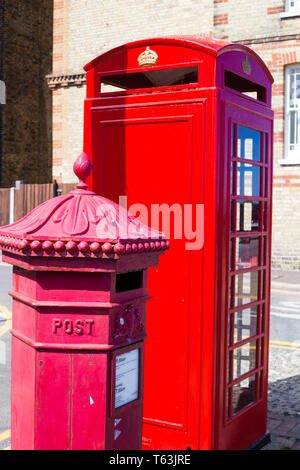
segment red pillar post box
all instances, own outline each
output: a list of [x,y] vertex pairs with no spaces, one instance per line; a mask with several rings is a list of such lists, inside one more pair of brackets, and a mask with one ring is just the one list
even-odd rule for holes
[[12,366],[11,449],[88,449],[137,449],[141,448],[142,430],[144,348],[147,292],[147,268],[157,266],[159,257],[168,246],[160,233],[140,224],[122,208],[88,190],[84,181],[90,172],[90,160],[83,154],[75,161],[74,169],[81,182],[68,194],[50,200],[39,206],[22,219],[0,230],[0,246],[3,251],[3,260],[13,265],[13,285]]
[[[271,108],[271,74],[258,55],[246,46],[195,36],[144,39],[120,46],[98,57],[84,67],[87,73],[87,96],[85,102],[85,150],[91,156],[95,170],[88,183],[95,192],[117,201],[120,195],[127,195],[128,208],[137,203],[145,204],[151,217],[151,227],[168,232],[159,221],[171,215],[169,238],[173,244],[168,259],[162,259],[159,268],[149,273],[148,286],[152,299],[149,303],[148,338],[146,342],[143,445],[145,449],[245,449],[262,443],[266,438],[270,263],[273,116]],[[113,180],[108,177],[113,172]]]

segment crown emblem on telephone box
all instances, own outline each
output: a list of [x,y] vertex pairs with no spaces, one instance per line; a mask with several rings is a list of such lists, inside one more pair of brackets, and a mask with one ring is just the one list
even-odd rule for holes
[[158,57],[158,54],[154,51],[149,48],[149,46],[147,46],[145,51],[144,51],[140,54],[138,58],[138,62],[139,66],[148,66],[155,65],[157,61]]

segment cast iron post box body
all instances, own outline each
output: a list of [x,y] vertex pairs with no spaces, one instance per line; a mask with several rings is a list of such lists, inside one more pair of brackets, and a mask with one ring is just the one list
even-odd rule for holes
[[[163,259],[158,269],[149,272],[148,287],[152,298],[149,304],[148,338],[146,342],[143,445],[145,449],[246,449],[266,437],[268,340],[270,266],[272,152],[271,74],[259,56],[246,46],[194,36],[158,38],[143,40],[121,46],[105,53],[84,67],[87,72],[87,96],[85,102],[85,150],[91,157],[95,170],[88,184],[94,191],[118,202],[119,195],[126,195],[129,209],[134,204],[145,204],[149,215],[159,205],[171,208],[174,219],[184,213],[184,223],[191,224],[183,210],[190,205],[193,212],[193,230],[198,236],[191,240],[188,233],[181,237],[171,229],[169,236],[173,246],[167,261]],[[204,208],[203,234],[195,215],[197,205]],[[160,228],[150,218],[152,228]]]
[[[143,379],[147,291],[146,284],[148,267],[157,265],[159,256],[166,248],[167,244],[158,233],[138,223],[126,211],[110,201],[87,190],[87,186],[82,180],[71,193],[47,201],[20,220],[0,230],[0,247],[3,251],[3,260],[13,265],[13,288],[11,294],[13,298],[11,401],[11,448],[35,450],[98,449],[140,449],[142,440]],[[83,153],[73,167],[80,179],[86,177],[90,170],[90,161]]]

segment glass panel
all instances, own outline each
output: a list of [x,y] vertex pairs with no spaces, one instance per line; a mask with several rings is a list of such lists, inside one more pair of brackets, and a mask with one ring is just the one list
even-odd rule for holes
[[235,232],[235,202],[233,199],[231,202],[231,232]]
[[254,130],[240,125],[238,127],[238,137],[239,157],[256,161],[261,161],[261,131]]
[[249,273],[242,273],[235,276],[235,306],[240,306],[258,300],[258,272],[254,271]]
[[264,333],[265,329],[265,305],[262,305],[261,308],[261,321],[260,332],[263,333]]
[[267,204],[265,201],[263,204],[263,230],[266,231],[267,229]]
[[235,170],[236,164],[237,163],[233,162],[231,164],[231,193],[232,195],[236,193],[236,189],[235,174]]
[[235,312],[234,316],[235,320],[234,325],[234,342],[238,342],[255,335],[258,333],[257,326],[258,328],[258,306],[253,307],[249,308],[238,311]]
[[252,341],[234,349],[233,372],[233,380],[234,380],[256,368],[257,360],[257,341]]
[[248,406],[252,403],[256,401],[256,374],[248,378],[243,380],[237,384],[233,386],[232,401],[233,410],[233,414],[236,414],[244,408]]
[[266,295],[265,296],[266,290],[265,291],[266,276],[266,272],[264,269],[261,274],[262,278],[261,282],[262,284],[262,286],[261,299],[265,299]]
[[295,80],[294,69],[291,69],[290,72],[290,88],[289,99],[290,103],[289,103],[291,108],[295,107],[294,106],[294,88]]
[[264,342],[264,338],[262,338],[261,341],[260,359],[260,365],[263,366],[264,366],[264,349],[265,345]]
[[234,239],[231,239],[230,242],[230,269],[232,272],[235,268],[235,264],[234,247]]
[[262,265],[266,265],[267,251],[266,253],[267,247],[267,238],[265,237],[263,237],[262,246],[262,250],[261,263]]
[[229,282],[229,308],[232,308],[233,306],[233,289],[234,281],[234,277],[230,277]]
[[290,112],[290,145],[295,145],[299,143],[299,111],[297,110],[293,111],[292,109]]
[[228,356],[227,373],[227,383],[229,384],[232,380],[232,376],[231,372],[232,364],[231,357],[232,359],[232,352],[230,351],[228,352]]
[[233,318],[234,314],[229,314],[228,321],[228,346],[230,346],[231,345],[233,341],[232,336],[232,326]]
[[243,237],[236,239],[236,269],[243,269],[250,268],[254,266],[258,266],[259,262],[259,241],[260,237]]
[[297,69],[296,80],[295,98],[296,98],[296,107],[300,108],[299,107],[300,91],[300,73],[299,69]]
[[238,199],[237,204],[236,230],[237,231],[260,231],[260,202],[244,201],[239,201]]
[[237,195],[244,196],[260,196],[260,167],[249,164],[245,164],[238,161],[237,184]]

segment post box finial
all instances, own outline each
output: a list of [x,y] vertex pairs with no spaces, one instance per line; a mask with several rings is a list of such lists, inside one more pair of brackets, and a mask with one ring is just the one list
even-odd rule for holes
[[87,189],[88,185],[86,184],[86,180],[90,174],[92,170],[92,164],[87,154],[83,152],[78,157],[75,162],[73,166],[73,170],[75,174],[78,178],[79,179],[79,183],[77,184],[77,188],[80,189]]

